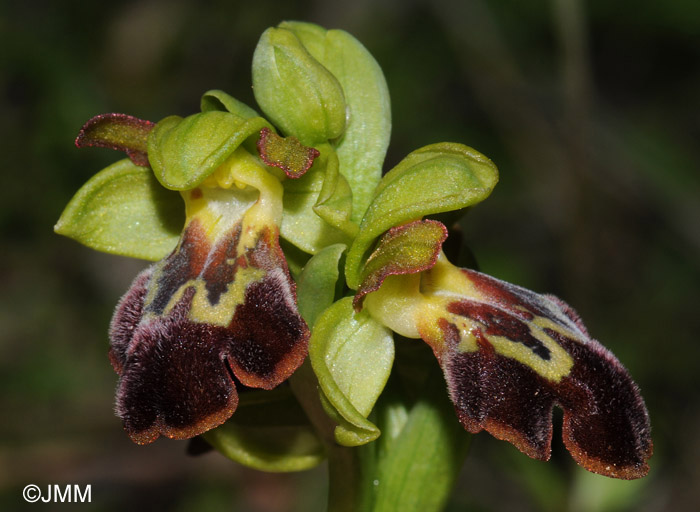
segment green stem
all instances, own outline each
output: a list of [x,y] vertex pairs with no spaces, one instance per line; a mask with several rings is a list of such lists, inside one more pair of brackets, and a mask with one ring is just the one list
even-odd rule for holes
[[384,396],[376,404],[374,414],[384,432],[380,440],[357,447],[345,447],[336,443],[334,436],[335,424],[324,411],[319,398],[318,382],[308,361],[291,378],[292,389],[317,431],[326,449],[329,472],[328,512],[391,512],[398,510],[405,512],[437,512],[442,510],[449,497],[468,450],[470,438],[459,423],[445,392],[444,380],[437,366],[431,368],[418,399],[409,407],[399,391],[398,381],[390,382]]
[[350,448],[337,444],[334,437],[335,424],[325,412],[320,402],[318,382],[308,359],[294,374],[290,380],[292,389],[316,430],[326,449],[328,460],[329,482],[328,512],[363,512],[371,509],[373,498],[373,476],[375,464],[374,457],[375,448],[371,443],[365,446]]

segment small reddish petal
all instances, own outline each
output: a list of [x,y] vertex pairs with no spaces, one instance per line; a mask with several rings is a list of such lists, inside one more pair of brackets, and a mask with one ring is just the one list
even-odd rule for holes
[[361,274],[361,283],[353,300],[353,308],[359,312],[362,308],[362,303],[366,295],[379,289],[381,285],[388,276],[392,275],[413,274],[430,269],[435,265],[443,243],[447,239],[448,233],[447,228],[440,222],[433,220],[418,220],[389,229],[381,238],[376,248],[367,260]]
[[103,147],[125,152],[135,165],[142,166],[148,166],[147,145],[148,135],[155,125],[153,122],[136,118],[125,114],[110,113],[96,116],[87,121],[80,131],[75,143],[78,148],[89,146],[98,147]]
[[267,166],[273,166],[282,169],[289,178],[299,178],[309,170],[313,164],[314,160],[320,155],[319,151],[314,148],[302,145],[297,138],[292,136],[284,138],[274,133],[268,128],[263,128],[260,133],[260,137],[257,143],[258,150],[261,158]]

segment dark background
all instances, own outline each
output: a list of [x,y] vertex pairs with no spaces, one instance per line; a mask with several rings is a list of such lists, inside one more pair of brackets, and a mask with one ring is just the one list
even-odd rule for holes
[[97,113],[121,112],[156,121],[170,114],[189,115],[197,110],[202,92],[218,87],[253,105],[250,70],[253,49],[263,29],[289,18],[347,30],[367,46],[384,70],[392,97],[393,127],[387,170],[413,149],[441,140],[464,142],[489,156],[500,168],[501,180],[493,195],[466,216],[463,233],[484,271],[533,289],[557,294],[578,309],[592,334],[618,355],[641,387],[651,414],[655,449],[650,476],[637,482],[621,482],[591,475],[575,466],[555,435],[553,461],[534,462],[484,433],[477,436],[448,510],[507,511],[690,511],[700,502],[699,326],[700,244],[700,3],[692,0],[619,2],[482,0],[472,1],[364,0],[334,4],[320,1],[195,2],[153,0],[138,2],[4,2],[0,8],[0,228],[2,235],[0,268],[0,510],[48,508],[23,504],[21,489],[28,484],[92,484],[92,504],[76,505],[80,510],[235,510],[268,512],[324,510],[326,487],[325,468],[285,476],[250,471],[214,453],[196,458],[184,455],[185,443],[161,440],[145,448],[131,444],[112,412],[115,376],[108,362],[106,329],[115,303],[144,263],[96,253],[51,232],[66,202],[91,175],[122,156],[102,149],[77,150],[72,143],[82,123]]

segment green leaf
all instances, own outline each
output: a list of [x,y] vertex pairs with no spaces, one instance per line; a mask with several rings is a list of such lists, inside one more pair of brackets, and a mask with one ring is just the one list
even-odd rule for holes
[[87,246],[100,251],[154,261],[162,259],[176,247],[184,221],[184,207],[180,194],[163,189],[149,168],[137,166],[128,159],[124,159],[102,170],[85,183],[67,205],[54,229],[59,234],[70,237]]
[[183,118],[172,116],[160,121],[152,131],[148,141],[148,155],[153,170],[160,183],[167,188],[177,190],[188,190],[196,187],[213,172],[242,144],[249,138],[253,148],[262,128],[270,126],[268,122],[259,116],[246,120],[230,112],[208,111]]
[[391,331],[365,313],[355,313],[352,307],[352,299],[347,297],[330,306],[317,320],[309,343],[309,357],[325,399],[345,422],[337,428],[335,433],[336,441],[347,446],[360,445],[376,439],[381,432],[366,419],[385,385],[391,371],[394,354],[394,347]]
[[319,464],[326,457],[322,444],[298,403],[287,389],[270,391],[250,391],[241,395],[241,403],[232,418],[218,428],[206,432],[203,436],[212,446],[230,459],[258,470],[277,472],[299,471],[309,469]]
[[[401,430],[398,435],[394,434],[392,441],[382,444],[376,471],[376,495],[373,512],[391,512],[398,510],[409,512],[438,512],[442,509],[450,494],[466,455],[471,437],[462,428],[454,416],[454,410],[444,391],[444,383],[436,367],[424,388],[424,394],[410,410],[406,419],[398,401],[384,411],[383,418]],[[384,428],[384,420],[379,424]]]
[[259,114],[252,108],[221,90],[210,90],[205,93],[201,99],[200,107],[202,112],[213,111],[226,111],[236,115],[244,119],[259,117]]
[[360,283],[360,271],[366,255],[376,238],[390,228],[428,215],[461,209],[478,203],[488,197],[498,180],[498,174],[495,166],[488,158],[469,147],[455,143],[439,143],[424,147],[411,153],[381,179],[369,208],[363,218],[358,235],[349,251],[346,263],[346,276],[349,287],[356,289]]
[[300,314],[309,326],[313,326],[319,315],[333,303],[339,274],[339,261],[346,248],[345,244],[335,244],[324,248],[309,260],[297,280],[297,301]]
[[[336,196],[335,193],[339,179],[337,168],[332,166],[333,151],[327,144],[319,147],[321,154],[309,171],[300,178],[283,182],[284,189],[283,204],[284,211],[280,231],[282,237],[305,252],[315,254],[323,247],[337,243],[349,244],[350,234],[329,223],[322,216],[334,220],[333,215],[337,215],[339,225],[346,227],[342,220],[348,218],[350,205],[348,199]],[[321,204],[320,213],[315,212],[329,188],[332,192],[326,203]],[[332,213],[327,212],[332,209]],[[344,212],[343,207],[347,208]]]
[[340,172],[348,180],[353,196],[353,221],[359,222],[368,206],[375,188],[381,177],[382,168],[391,133],[391,117],[389,93],[382,70],[367,49],[353,36],[342,30],[326,30],[316,25],[300,22],[284,22],[279,27],[291,30],[299,38],[311,55],[330,71],[342,86],[348,111],[345,131],[336,144],[340,165]]
[[341,136],[345,127],[346,107],[342,87],[333,75],[307,51],[297,37],[291,31],[281,28],[270,28],[263,33],[254,53],[252,74],[254,91],[256,100],[267,117],[287,135],[295,135],[304,145],[313,146]]

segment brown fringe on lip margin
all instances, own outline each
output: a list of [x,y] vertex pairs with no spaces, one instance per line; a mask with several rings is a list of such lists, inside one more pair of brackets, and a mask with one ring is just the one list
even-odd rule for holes
[[[463,270],[475,284],[483,290],[492,287],[508,287],[496,295],[495,303],[501,302],[502,308],[489,304],[488,315],[484,311],[484,304],[471,300],[457,300],[448,307],[449,311],[472,320],[475,326],[471,332],[476,339],[478,350],[471,352],[459,351],[460,333],[457,327],[443,318],[437,321],[442,340],[425,339],[432,346],[444,372],[449,392],[459,418],[467,431],[475,433],[485,430],[500,439],[508,441],[528,456],[541,460],[549,460],[551,450],[553,405],[557,405],[564,410],[563,437],[565,445],[577,463],[590,471],[615,478],[633,479],[645,476],[649,470],[648,461],[653,451],[648,414],[638,388],[620,362],[598,342],[588,337],[578,317],[569,306],[555,297],[540,295],[470,270]],[[538,316],[561,321],[562,315],[572,321],[587,338],[581,340],[566,336],[552,329],[544,329],[546,335],[550,337],[573,358],[573,368],[557,382],[547,379],[522,362],[499,354],[489,340],[490,336],[499,336],[524,345],[544,360],[549,359],[537,339],[530,335],[529,321]]]
[[[230,253],[230,249],[217,246],[235,244],[238,237],[225,237],[215,248],[187,242],[193,240],[205,241],[197,237],[198,221],[188,225],[181,244],[171,255],[160,263],[159,280],[154,279],[155,272],[150,269],[139,275],[117,308],[112,322],[110,359],[119,376],[116,410],[132,440],[140,444],[150,443],[162,435],[176,439],[191,438],[223,423],[234,413],[239,401],[232,374],[245,386],[272,389],[287,379],[301,364],[307,355],[309,330],[297,311],[295,288],[278,245],[276,228],[265,227],[261,232],[257,244],[240,257],[238,263],[266,270],[264,277],[249,283],[236,283],[236,265],[224,273],[211,271],[201,253]],[[195,322],[188,316],[196,290],[191,281],[198,278],[223,280],[245,287],[244,302],[237,306],[230,324],[224,327]],[[207,287],[207,301],[217,303],[216,282],[211,282],[212,287]],[[144,305],[151,286],[158,287],[151,303]],[[167,311],[165,305],[179,293],[178,302]],[[165,296],[159,297],[160,290],[165,290]]]

